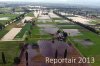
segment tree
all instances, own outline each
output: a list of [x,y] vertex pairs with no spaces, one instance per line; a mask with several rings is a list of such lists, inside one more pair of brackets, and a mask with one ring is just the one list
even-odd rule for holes
[[26,60],[26,66],[28,66],[28,54],[27,50],[25,54]]
[[15,8],[13,8],[12,11],[15,12]]
[[25,40],[28,41],[28,37],[26,37]]
[[2,60],[5,65],[6,63],[6,61],[5,56],[3,51],[2,54]]
[[20,62],[20,58],[19,57],[15,57],[14,60],[14,64],[19,64]]
[[28,23],[26,19],[24,22],[24,23]]
[[55,58],[57,58],[58,54],[58,53],[57,49],[55,53]]
[[65,49],[64,56],[65,59],[67,56],[67,49]]
[[2,30],[5,26],[4,25],[0,23],[0,30]]
[[33,27],[35,24],[35,22],[32,22]]
[[31,38],[31,34],[32,34],[30,30],[29,29],[28,33]]

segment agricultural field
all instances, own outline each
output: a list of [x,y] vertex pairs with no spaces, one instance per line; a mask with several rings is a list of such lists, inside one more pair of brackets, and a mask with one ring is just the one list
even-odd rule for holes
[[64,20],[61,18],[51,18],[54,20]]
[[[12,28],[19,28],[19,27],[18,23],[21,21],[12,23],[4,28],[3,30],[0,30],[0,66],[13,66],[14,62],[14,58],[17,57],[19,57],[20,53],[20,43],[23,43],[20,41],[1,41],[2,37],[6,35]],[[3,64],[2,59],[2,53],[1,55],[2,51],[4,53],[6,61],[6,64]],[[15,17],[12,15],[13,16],[10,15],[8,16]],[[3,16],[5,16],[4,14]],[[27,29],[27,28],[26,27],[26,29]],[[11,37],[11,36],[10,35],[10,37]],[[13,54],[12,55],[12,53],[13,53]]]
[[89,22],[92,24],[100,24],[100,19],[94,18],[96,19],[93,19]]
[[77,36],[73,37],[70,37],[71,40],[74,45],[75,43],[75,45],[82,54],[86,57],[94,57],[95,59],[95,63],[94,63],[90,65],[95,66],[100,65],[99,63],[100,61],[100,55],[99,50],[100,46],[99,48],[100,44],[100,39],[99,41],[100,37],[99,35],[98,37],[98,35],[91,32],[85,29],[81,29],[80,31],[82,35]]
[[0,30],[0,39],[8,32],[13,28],[17,26],[16,24],[18,23],[12,23],[12,24],[7,26],[7,27],[2,30]]
[[13,19],[14,19],[18,16],[20,15],[16,14],[4,13],[5,14],[0,14],[0,23],[4,25],[8,22],[9,22]]
[[30,43],[35,43],[33,42],[37,43],[38,40],[49,39],[52,37],[50,35],[45,33],[46,34],[43,34],[43,30],[41,30],[41,28],[37,26],[33,26],[32,30],[31,31],[31,36],[32,37],[28,36],[29,40],[27,41]]
[[24,10],[24,9],[20,7],[17,7],[11,10],[14,10],[16,12],[23,12]]
[[0,8],[0,13],[6,13],[4,12],[9,13],[12,11],[12,8],[8,7],[9,8],[6,7],[4,8]]
[[25,15],[26,16],[34,17],[34,13],[33,15],[34,12],[31,12]]
[[35,0],[37,1],[31,0],[0,0],[0,66],[100,66],[100,6],[100,1],[95,0],[95,1],[90,0],[84,1],[78,1],[60,0],[56,1],[52,0],[48,1],[44,0]]
[[[70,33],[69,35],[70,35],[68,39],[70,40],[68,41],[71,41],[74,46],[75,44],[75,46],[83,56],[88,57],[94,57],[95,61],[95,63],[92,63],[91,66],[99,66],[100,65],[99,61],[100,63],[100,55],[99,51],[100,45],[100,39],[99,41],[100,37],[100,36],[99,36],[96,34],[80,26],[74,24],[68,23],[54,23],[61,29],[67,29],[68,34],[69,33]],[[75,29],[72,31],[74,31],[73,33],[74,33],[76,32],[74,30],[77,29],[79,32],[79,34],[75,35],[73,34],[71,37],[71,35],[70,31],[68,31],[70,29]],[[92,22],[95,24],[99,23],[99,19],[96,19],[96,22]]]
[[[0,42],[0,66],[13,66],[15,56],[16,57],[18,57],[20,52],[18,51],[20,50],[19,47],[20,42]],[[3,51],[6,59],[7,64],[2,64],[1,55],[1,54]],[[9,49],[9,50],[8,51],[8,49]],[[12,53],[13,53],[13,54],[12,55]]]
[[[76,49],[78,50],[77,52],[83,56],[85,57],[94,57],[95,58],[95,63],[91,64],[91,66],[97,66],[98,65],[99,66],[100,65],[99,61],[100,62],[100,53],[99,53],[99,46],[100,46],[99,42],[100,43],[100,40],[99,39],[100,39],[100,36],[97,35],[88,30],[67,20],[64,19],[56,15],[56,14],[50,13],[49,15],[42,15],[41,12],[40,13],[37,13],[38,17],[34,16],[33,12],[28,13],[25,15],[25,19],[27,16],[33,17],[32,20],[37,20],[34,22],[33,21],[30,21],[31,19],[29,19],[29,21],[27,21],[27,23],[19,21],[19,22],[15,22],[15,23],[13,23],[7,26],[5,29],[0,31],[0,38],[2,38],[6,33],[8,33],[12,28],[21,28],[20,32],[14,37],[14,40],[17,40],[18,39],[19,40],[19,39],[23,39],[22,41],[9,41],[9,44],[8,41],[6,41],[4,42],[4,41],[0,41],[0,52],[1,52],[0,54],[0,65],[2,65],[2,66],[12,66],[14,61],[14,57],[18,57],[20,53],[21,50],[19,49],[19,47],[21,45],[21,42],[28,43],[29,44],[29,46],[27,47],[27,51],[31,52],[30,54],[33,54],[34,56],[35,52],[37,52],[37,49],[35,50],[33,49],[32,48],[30,49],[30,46],[33,47],[33,45],[35,45],[35,44],[38,45],[38,43],[39,41],[42,41],[42,40],[49,41],[49,40],[52,40],[54,34],[55,35],[57,31],[60,29],[61,30],[67,33],[68,34],[68,38],[67,41],[70,41],[74,47],[76,48],[74,51],[76,51]],[[2,58],[1,58],[1,53],[4,52],[6,58],[7,64],[4,65],[2,64],[2,61],[1,62]],[[1,13],[0,17],[10,17],[9,21],[11,19],[19,15],[10,15],[10,14],[5,14],[5,15],[2,15]],[[18,24],[22,25],[21,24],[25,24],[23,26],[18,27]],[[26,58],[23,55],[22,60],[23,60],[23,58]],[[26,63],[24,61],[20,61],[24,63]],[[39,52],[41,51],[41,49],[38,49],[38,50],[40,50],[40,51],[38,51]],[[32,59],[29,57],[29,60]],[[40,53],[37,53],[37,54],[40,54]],[[24,20],[22,19],[22,21]],[[73,48],[72,46],[71,48]],[[23,39],[24,36],[24,39]],[[49,44],[48,44],[49,47]],[[13,53],[13,54],[10,54]],[[28,22],[30,22],[28,23]],[[2,23],[2,24],[4,24]],[[33,24],[33,23],[35,23]],[[66,43],[68,43],[66,42]],[[55,45],[53,44],[53,45]],[[8,48],[10,48],[8,49]],[[51,49],[50,50],[51,51]],[[8,60],[8,59],[10,59]],[[34,17],[35,17],[35,18]],[[31,45],[32,45],[32,46]],[[46,49],[47,49],[47,48]],[[62,48],[63,49],[63,48]],[[46,50],[47,51],[47,50]],[[69,51],[70,52],[70,51]],[[73,52],[74,53],[74,52]],[[31,55],[30,56],[31,56]],[[19,65],[20,66],[20,65]]]
[[0,18],[3,17],[8,17],[10,19],[8,20],[13,19],[19,15],[17,14],[16,14],[4,13],[5,14],[0,14]]
[[28,33],[27,32],[31,29],[32,24],[28,23],[29,24],[26,24],[16,36],[15,38],[23,38],[24,35]]

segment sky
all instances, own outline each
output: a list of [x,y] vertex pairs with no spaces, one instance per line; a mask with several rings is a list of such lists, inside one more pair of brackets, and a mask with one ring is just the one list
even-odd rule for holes
[[100,0],[0,0],[1,1],[13,1],[18,2],[16,1],[21,2],[38,2],[51,3],[61,3],[72,4],[76,4],[89,5],[99,5],[100,7]]

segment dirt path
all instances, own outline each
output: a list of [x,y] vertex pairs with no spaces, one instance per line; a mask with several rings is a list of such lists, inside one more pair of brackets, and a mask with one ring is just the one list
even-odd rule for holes
[[13,40],[15,36],[19,33],[22,28],[13,28],[0,40],[3,41],[9,41]]

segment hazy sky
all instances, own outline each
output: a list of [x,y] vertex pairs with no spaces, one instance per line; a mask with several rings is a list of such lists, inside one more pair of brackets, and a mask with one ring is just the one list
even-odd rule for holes
[[100,0],[0,0],[1,1],[17,1],[22,2],[20,1],[27,2],[42,2],[55,3],[66,3],[73,4],[77,4],[88,5],[86,4],[91,5],[99,5],[100,7]]

